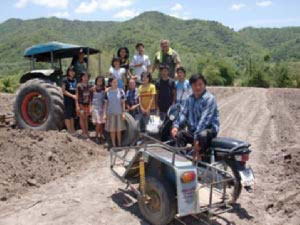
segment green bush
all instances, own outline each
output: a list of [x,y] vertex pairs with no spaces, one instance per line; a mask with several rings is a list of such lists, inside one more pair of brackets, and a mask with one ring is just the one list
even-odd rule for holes
[[274,86],[277,87],[293,87],[293,83],[292,78],[290,74],[289,70],[286,64],[280,63],[279,63],[275,65],[272,71]]
[[0,92],[10,93],[14,93],[18,87],[18,86],[16,82],[13,78],[9,77],[5,78],[4,77],[1,81],[0,79]]

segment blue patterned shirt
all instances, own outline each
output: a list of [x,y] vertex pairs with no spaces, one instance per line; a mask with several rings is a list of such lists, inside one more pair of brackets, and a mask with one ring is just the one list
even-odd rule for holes
[[[131,90],[129,89],[126,93],[126,102],[130,107],[135,105],[139,104],[139,97],[138,90],[137,88],[133,90]],[[139,113],[139,107],[135,109],[132,113],[137,114]]]
[[219,131],[219,113],[217,105],[215,98],[212,94],[205,90],[205,91],[200,98],[196,99],[193,93],[186,101],[185,106],[179,116],[177,120],[174,122],[173,127],[179,128],[180,127],[187,126],[189,132],[193,133],[194,137],[194,140],[198,140],[200,134],[203,130],[208,129],[212,129],[217,134]]

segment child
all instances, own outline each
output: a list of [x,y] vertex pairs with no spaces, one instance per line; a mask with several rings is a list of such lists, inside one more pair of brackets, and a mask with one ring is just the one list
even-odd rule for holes
[[126,71],[125,69],[120,67],[121,60],[119,59],[121,58],[113,58],[111,66],[109,70],[109,73],[111,78],[117,78],[118,88],[124,90],[124,87],[126,79]]
[[85,72],[80,75],[80,82],[77,86],[76,91],[77,100],[76,103],[76,107],[77,113],[80,118],[80,124],[82,131],[83,136],[86,140],[87,139],[89,138],[88,129],[88,117],[90,113],[91,105],[91,93],[88,84],[88,76]]
[[74,120],[76,116],[76,112],[75,105],[76,96],[75,94],[77,82],[75,78],[75,74],[73,66],[70,66],[67,71],[67,77],[63,79],[62,91],[64,96],[64,107],[65,123],[67,130],[70,134],[75,135]]
[[165,118],[169,108],[175,101],[175,90],[176,92],[175,86],[175,82],[173,79],[169,78],[169,67],[166,65],[162,65],[161,64],[160,69],[161,78],[157,81],[156,85],[157,95],[157,104],[160,116],[160,119],[163,121]]
[[132,76],[132,78],[135,78],[137,82],[140,82],[141,80],[141,74],[150,70],[150,61],[149,56],[144,54],[144,44],[142,43],[138,43],[136,46],[137,53],[134,55],[132,61],[130,65],[134,70],[136,76]]
[[129,88],[126,93],[126,105],[129,112],[135,119],[136,120],[140,119],[139,118],[139,99],[138,90],[136,87],[136,83],[134,78],[131,78],[129,81]]
[[156,91],[155,86],[151,83],[152,81],[152,77],[150,73],[148,72],[143,72],[142,75],[143,84],[139,87],[139,95],[140,108],[142,115],[142,117],[140,121],[140,128],[142,132],[145,132],[146,126],[149,120],[151,111],[155,110],[155,99]]
[[102,142],[103,124],[104,124],[103,117],[104,106],[105,86],[105,80],[103,76],[97,76],[95,80],[95,86],[91,89],[92,93],[92,120],[93,122],[96,126],[96,134],[95,138],[97,143],[101,143]]
[[185,79],[186,73],[184,67],[179,67],[176,69],[177,77],[178,75],[178,79],[176,82],[176,103],[181,105],[183,108],[187,98],[192,94],[192,90],[188,80]]
[[117,135],[118,146],[121,147],[122,139],[121,135],[121,131],[125,130],[126,129],[125,124],[125,101],[124,92],[123,90],[118,88],[118,79],[114,77],[111,83],[111,87],[106,93],[105,97],[104,112],[103,117],[106,122],[105,125],[105,130],[110,133],[113,147],[116,147],[116,137]]

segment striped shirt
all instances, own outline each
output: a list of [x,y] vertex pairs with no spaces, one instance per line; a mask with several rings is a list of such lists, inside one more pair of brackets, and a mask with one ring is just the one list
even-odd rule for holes
[[193,133],[194,136],[194,140],[198,140],[201,132],[206,129],[211,129],[217,134],[219,131],[220,122],[219,124],[219,113],[217,105],[215,98],[212,94],[205,90],[203,94],[199,98],[195,98],[193,93],[186,101],[185,106],[180,114],[178,118],[174,123],[173,127],[179,128],[180,127],[187,126],[189,132]]

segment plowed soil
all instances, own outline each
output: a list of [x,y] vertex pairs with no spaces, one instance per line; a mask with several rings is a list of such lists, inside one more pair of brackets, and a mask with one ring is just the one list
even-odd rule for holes
[[[102,146],[72,137],[65,133],[56,131],[42,132],[12,129],[8,126],[1,126],[0,134],[0,224],[7,225],[67,224],[78,225],[114,224],[125,225],[144,225],[148,224],[141,216],[135,201],[122,191],[126,187],[119,180],[112,176],[109,166],[109,154]],[[202,224],[237,224],[248,225],[252,224],[271,225],[300,225],[300,215],[300,90],[294,89],[225,88],[212,87],[208,90],[216,95],[220,111],[221,121],[221,131],[219,135],[244,140],[250,143],[252,151],[249,162],[255,174],[256,178],[253,193],[249,193],[243,190],[240,198],[232,211],[210,219],[205,219],[198,221],[191,217],[181,219],[187,224],[197,225]],[[11,107],[14,96],[0,94],[0,113],[11,113]],[[171,223],[179,225],[178,220]]]

